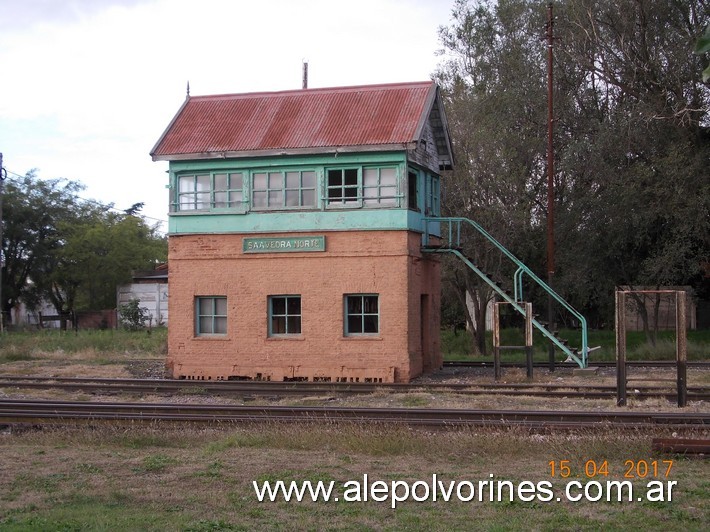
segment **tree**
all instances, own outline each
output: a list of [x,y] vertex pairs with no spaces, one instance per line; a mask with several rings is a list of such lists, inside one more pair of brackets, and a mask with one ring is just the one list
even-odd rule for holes
[[3,310],[7,317],[20,298],[31,304],[43,300],[49,300],[60,314],[81,310],[93,310],[116,307],[116,286],[130,281],[134,269],[150,269],[167,258],[167,240],[158,233],[158,227],[148,225],[142,217],[135,215],[140,209],[140,204],[133,205],[127,213],[114,213],[112,205],[104,206],[78,199],[76,193],[84,188],[79,183],[63,180],[38,180],[33,171],[22,178],[8,180],[4,200],[4,219],[3,244],[6,260],[2,273],[3,291]]
[[[453,174],[444,177],[444,214],[475,219],[497,239],[523,257],[536,251],[528,246],[532,234],[540,231],[540,193],[544,177],[545,145],[545,67],[537,29],[543,22],[543,13],[530,9],[529,2],[472,2],[457,0],[453,10],[454,25],[440,29],[444,60],[435,75],[444,95],[457,163]],[[466,319],[473,336],[475,352],[485,353],[485,328],[486,306],[494,295],[490,287],[471,271],[456,262],[450,262],[444,270],[444,280],[455,288],[453,292],[466,310]],[[478,267],[499,279],[512,275],[497,251],[490,248],[477,234],[467,234],[463,241],[464,251]],[[471,313],[465,302],[467,294],[473,308]]]
[[58,310],[68,311],[113,308],[116,303],[116,287],[131,281],[132,270],[149,269],[166,259],[167,247],[165,238],[159,235],[156,227],[151,227],[140,217],[112,212],[106,208],[100,209],[86,209],[83,216],[72,223],[60,226],[65,239],[64,245],[52,254],[42,277],[43,281],[38,284],[40,292],[50,299]]
[[[710,173],[709,88],[700,82],[701,59],[689,52],[709,17],[707,0],[563,0],[555,3],[555,178],[556,258],[555,287],[597,326],[612,323],[614,285],[692,285],[702,291],[701,265],[710,255]],[[453,175],[444,179],[444,206],[449,214],[475,219],[535,270],[544,271],[545,234],[541,227],[547,215],[544,197],[546,114],[545,4],[532,0],[455,1],[451,26],[439,29],[444,58],[435,76],[443,90],[458,166]],[[480,309],[490,295],[477,279],[466,279],[452,266],[447,276],[474,295]],[[470,251],[478,264],[495,273],[495,257],[484,254],[478,246]]]
[[24,177],[8,178],[5,183],[5,190],[3,196],[3,234],[2,245],[5,261],[2,268],[2,315],[9,322],[11,318],[11,311],[21,298],[30,297],[32,285],[29,281],[35,281],[40,277],[38,268],[62,243],[62,238],[57,225],[73,212],[77,205],[75,194],[83,188],[80,184],[62,179],[48,180],[37,180],[35,171],[30,171]]

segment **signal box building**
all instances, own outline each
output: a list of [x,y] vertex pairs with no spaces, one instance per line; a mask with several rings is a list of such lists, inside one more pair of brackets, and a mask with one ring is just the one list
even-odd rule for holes
[[437,256],[422,253],[423,218],[440,215],[440,171],[452,166],[452,152],[438,87],[432,82],[412,83],[274,92],[188,97],[150,154],[155,161],[169,161],[170,199],[169,234],[169,310],[168,369],[174,378],[209,380],[247,379],[280,381],[403,382],[442,366],[439,341],[440,265]]

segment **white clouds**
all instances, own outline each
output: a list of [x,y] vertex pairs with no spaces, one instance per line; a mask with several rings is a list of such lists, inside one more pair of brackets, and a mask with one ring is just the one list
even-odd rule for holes
[[147,215],[164,219],[167,208],[165,165],[151,162],[148,153],[184,99],[185,83],[189,80],[194,94],[300,89],[302,59],[309,61],[309,86],[316,87],[421,80],[427,79],[436,66],[437,27],[448,22],[451,3],[446,0],[360,0],[356,2],[328,0],[235,0],[106,0],[102,2],[72,0],[59,12],[56,3],[33,0],[10,0],[10,9],[23,25],[5,29],[0,39],[0,60],[4,82],[0,88],[0,150],[5,154],[5,167],[20,173],[39,166],[41,178],[64,177],[84,182],[88,187],[87,194],[105,202],[114,201],[123,208],[144,200]]

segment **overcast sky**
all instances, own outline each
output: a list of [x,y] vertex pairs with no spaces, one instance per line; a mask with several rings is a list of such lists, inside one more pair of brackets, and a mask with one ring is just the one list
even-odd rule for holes
[[308,61],[310,88],[428,80],[439,62],[437,27],[449,24],[453,0],[199,0],[0,0],[0,151],[4,155],[3,166],[11,173],[23,175],[34,167],[43,180],[61,177],[81,182],[88,188],[80,195],[125,209],[138,202],[145,202],[144,216],[167,221],[167,162],[152,162],[148,154],[185,99],[187,81],[194,95],[301,89],[302,61]]

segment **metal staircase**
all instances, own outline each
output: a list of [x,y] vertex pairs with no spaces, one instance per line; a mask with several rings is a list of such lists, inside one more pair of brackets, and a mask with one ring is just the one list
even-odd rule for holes
[[[501,299],[507,302],[520,314],[525,315],[525,307],[523,303],[523,279],[526,275],[532,282],[554,298],[561,307],[579,321],[581,332],[581,348],[573,348],[568,345],[568,341],[559,337],[557,332],[550,329],[546,323],[533,318],[531,324],[581,368],[587,367],[589,350],[586,319],[549,286],[538,277],[524,264],[476,222],[466,218],[424,218],[423,251],[431,253],[449,253],[458,257],[484,281],[488,284]],[[499,251],[517,268],[513,276],[513,293],[507,290],[474,264],[475,263],[462,252],[462,228],[472,228]]]

